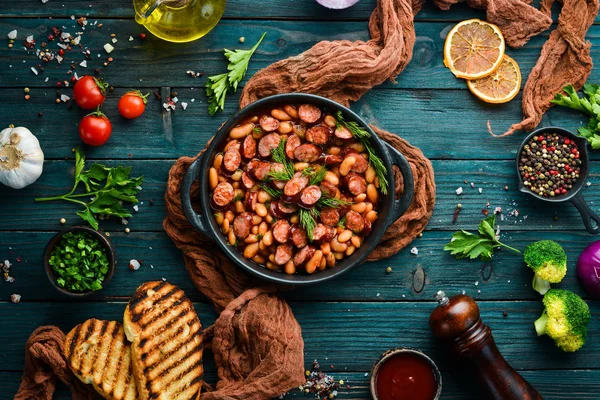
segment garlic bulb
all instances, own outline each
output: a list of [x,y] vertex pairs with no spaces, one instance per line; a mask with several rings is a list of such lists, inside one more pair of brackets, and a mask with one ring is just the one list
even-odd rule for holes
[[21,127],[15,128],[6,128],[0,132],[0,183],[16,189],[21,189],[35,182],[42,175],[44,156],[38,140],[27,128]]

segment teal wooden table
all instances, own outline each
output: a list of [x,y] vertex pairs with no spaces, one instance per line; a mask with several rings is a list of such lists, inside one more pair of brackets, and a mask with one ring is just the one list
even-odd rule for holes
[[[96,1],[64,0],[1,0],[0,5],[0,126],[27,126],[39,138],[46,156],[44,174],[35,184],[21,191],[0,188],[0,259],[13,262],[14,283],[0,282],[0,400],[11,399],[17,388],[24,362],[24,345],[29,334],[39,325],[56,324],[66,331],[89,317],[120,320],[128,297],[142,282],[164,278],[184,289],[195,305],[204,327],[216,319],[213,308],[192,285],[183,266],[181,253],[173,246],[161,227],[165,214],[163,197],[168,170],[178,156],[196,154],[226,118],[237,109],[237,95],[228,98],[225,112],[209,118],[204,91],[205,78],[191,78],[186,70],[200,71],[210,76],[226,69],[222,48],[248,48],[265,30],[268,35],[251,62],[248,76],[273,62],[298,53],[324,39],[368,39],[367,22],[376,0],[364,0],[346,11],[326,11],[311,0],[265,0],[259,4],[245,0],[229,0],[223,21],[205,38],[189,44],[168,44],[149,35],[142,42],[138,35],[146,30],[134,22],[131,0]],[[426,232],[412,244],[420,251],[414,256],[407,249],[384,261],[364,264],[333,282],[285,293],[304,332],[306,367],[316,358],[335,378],[345,380],[339,399],[368,399],[367,373],[381,352],[396,345],[420,348],[437,360],[443,372],[443,399],[481,399],[472,379],[460,375],[431,336],[427,325],[435,291],[442,289],[451,294],[464,292],[476,298],[504,356],[548,399],[600,399],[600,303],[589,301],[592,314],[589,338],[584,348],[575,354],[563,354],[548,338],[537,338],[532,324],[542,311],[541,299],[530,287],[532,275],[517,255],[501,251],[491,263],[456,261],[441,249],[458,228],[475,230],[485,208],[503,207],[502,236],[505,242],[522,249],[528,242],[545,238],[559,241],[569,254],[569,271],[561,286],[589,299],[577,282],[575,271],[576,256],[595,238],[586,233],[575,208],[541,204],[518,192],[513,159],[523,134],[499,140],[487,134],[486,123],[489,119],[498,133],[520,118],[521,95],[508,104],[489,106],[471,96],[463,81],[456,80],[442,64],[443,35],[458,21],[484,14],[458,5],[452,12],[441,12],[428,3],[417,17],[414,58],[395,83],[384,83],[351,106],[368,121],[404,137],[430,157],[436,172],[437,204]],[[104,107],[115,129],[107,146],[85,150],[89,158],[113,165],[131,165],[135,175],[145,175],[139,210],[129,221],[129,235],[119,221],[103,221],[101,227],[111,234],[120,264],[112,281],[98,296],[77,302],[61,296],[49,284],[42,269],[42,251],[49,238],[61,228],[59,220],[66,217],[68,226],[80,223],[71,204],[33,202],[34,197],[66,193],[72,184],[73,164],[71,149],[79,144],[76,126],[85,111],[55,102],[57,81],[69,80],[68,65],[49,64],[38,76],[29,69],[40,63],[34,52],[23,50],[22,41],[29,34],[41,43],[53,26],[65,26],[70,33],[82,30],[73,18],[86,16],[89,22],[81,43],[92,52],[87,66],[74,69],[81,76],[98,68],[115,89]],[[118,97],[131,86],[166,96],[176,91],[180,104],[169,114],[152,95],[146,113],[136,121],[126,121],[116,114]],[[518,51],[508,50],[527,77],[548,34],[543,34]],[[574,130],[585,120],[580,115],[554,108],[546,114],[541,125],[556,125]],[[583,193],[596,211],[600,211],[600,154],[593,153],[590,184]],[[588,33],[594,59],[600,61],[600,19]],[[111,33],[117,40],[109,67],[101,66],[107,57],[102,46],[111,42]],[[210,356],[206,357],[207,380],[215,382],[216,374]],[[9,50],[6,34],[16,28],[19,35],[14,47]],[[138,272],[128,269],[129,259],[144,260]],[[451,224],[456,203],[464,205],[456,224]],[[20,305],[8,301],[13,292],[23,296]],[[600,82],[600,69],[595,68],[589,80]],[[72,52],[68,60],[82,61],[82,55]],[[24,87],[30,88],[31,100],[24,100]],[[63,388],[55,398],[70,398]],[[464,193],[458,197],[454,191],[462,185]],[[289,397],[303,397],[296,389]],[[181,101],[190,104],[183,111]]]

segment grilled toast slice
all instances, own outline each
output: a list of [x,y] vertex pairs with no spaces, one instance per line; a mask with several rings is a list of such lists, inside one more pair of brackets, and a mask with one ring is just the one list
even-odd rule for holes
[[163,281],[145,282],[140,286],[130,300],[124,314],[124,327],[127,338],[132,342],[131,349],[134,374],[138,389],[139,400],[157,399],[162,400],[182,400],[199,399],[203,373],[202,354],[201,325],[192,303],[178,287]]
[[130,345],[125,336],[122,324],[115,321],[107,321],[95,319],[90,319],[74,328],[67,334],[63,350],[69,366],[75,375],[83,382],[87,384],[92,384],[94,388],[103,398],[111,400],[137,400],[137,388],[134,380],[131,362]]

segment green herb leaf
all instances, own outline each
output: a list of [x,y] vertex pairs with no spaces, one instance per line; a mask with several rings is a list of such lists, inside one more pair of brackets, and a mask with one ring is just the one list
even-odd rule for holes
[[316,206],[319,208],[327,208],[325,207],[334,208],[338,208],[353,204],[353,202],[348,201],[336,198],[330,198],[324,197],[322,196],[317,202]]
[[224,49],[224,55],[229,60],[229,64],[227,68],[229,72],[208,77],[206,88],[206,93],[209,105],[208,110],[212,117],[218,110],[224,110],[225,99],[228,93],[236,91],[239,83],[244,77],[247,71],[250,59],[266,35],[266,31],[254,46],[248,50],[233,50]]
[[369,163],[374,169],[379,182],[379,188],[382,194],[386,195],[388,191],[388,186],[389,184],[387,176],[387,170],[382,160],[376,153],[370,141],[371,134],[357,123],[353,121],[348,122],[344,119],[341,111],[337,111],[336,123],[345,127],[351,132],[354,137],[358,139],[360,143],[364,146],[368,153]]
[[302,171],[302,175],[309,177],[309,185],[319,185],[323,180],[328,170],[324,167],[308,167]]
[[266,183],[262,183],[264,184],[260,184],[260,187],[272,197],[276,199],[282,196],[283,192],[284,191],[274,188]]
[[291,180],[294,174],[294,166],[292,162],[287,157],[285,150],[286,139],[281,139],[277,147],[271,150],[272,158],[274,162],[284,165],[284,170],[280,171],[275,171],[271,170],[268,174],[269,179],[273,180],[286,181]]
[[496,240],[496,236],[494,228],[495,222],[495,215],[492,215],[481,222],[478,228],[478,230],[481,236],[485,237],[491,240]]
[[313,231],[317,224],[317,219],[320,215],[319,211],[315,208],[307,209],[300,208],[298,213],[299,217],[299,223],[302,229],[304,229],[307,233],[308,238],[312,241],[313,237]]
[[586,113],[591,116],[594,116],[594,112],[592,111],[592,107],[588,99],[584,98],[580,98],[572,85],[569,85],[562,89],[566,94],[566,96],[560,93],[556,94],[554,98],[551,102],[558,105],[570,108]]
[[579,97],[573,86],[566,86],[563,90],[566,95],[562,93],[558,93],[552,101],[552,103],[579,111],[591,116],[587,126],[580,127],[578,131],[581,136],[586,138],[593,149],[600,149],[600,128],[599,124],[600,118],[600,85],[596,84],[588,84],[586,83],[583,88],[584,97]]

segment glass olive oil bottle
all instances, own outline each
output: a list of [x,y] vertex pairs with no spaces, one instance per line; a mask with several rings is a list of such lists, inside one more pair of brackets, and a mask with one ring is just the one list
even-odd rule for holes
[[225,8],[226,0],[133,0],[136,22],[144,26],[154,35],[164,40],[172,42],[189,42],[202,37],[208,33],[220,20]]

